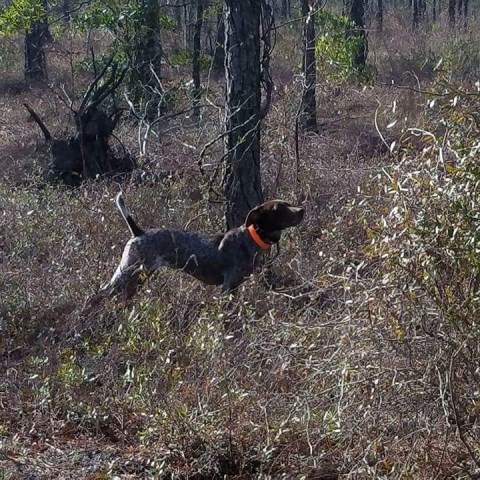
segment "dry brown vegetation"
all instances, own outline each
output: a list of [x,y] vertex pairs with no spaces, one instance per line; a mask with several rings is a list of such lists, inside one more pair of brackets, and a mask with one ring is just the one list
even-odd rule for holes
[[[443,28],[413,37],[402,28],[403,16],[390,16],[383,36],[372,33],[370,51],[379,78],[367,87],[351,84],[334,89],[320,82],[318,90],[319,122],[325,126],[319,135],[300,136],[300,163],[295,156],[294,125],[298,102],[296,33],[286,29],[279,33],[272,67],[276,86],[272,108],[263,128],[262,168],[266,195],[304,203],[309,216],[299,229],[287,233],[270,271],[247,281],[232,299],[178,272],[162,269],[128,306],[113,301],[95,308],[85,303],[109,277],[129,235],[111,200],[121,187],[142,226],[182,226],[210,232],[223,229],[221,206],[208,198],[209,175],[203,177],[196,166],[203,146],[221,131],[221,111],[211,106],[222,101],[220,80],[210,78],[210,103],[199,130],[185,116],[169,121],[151,143],[141,172],[120,180],[91,181],[74,190],[44,184],[35,172],[43,157],[40,133],[21,104],[31,103],[55,132],[65,131],[68,113],[54,91],[63,81],[72,92],[85,84],[86,76],[71,78],[67,60],[71,49],[78,58],[87,54],[83,38],[65,36],[64,47],[55,44],[48,55],[54,88],[22,89],[20,60],[2,74],[0,113],[0,438],[0,479],[215,478],[405,479],[480,478],[477,261],[474,255],[461,254],[468,240],[449,247],[450,205],[441,195],[450,180],[443,175],[462,171],[461,159],[477,157],[479,97],[469,79],[449,78],[449,88],[424,69],[426,51],[440,55],[453,34]],[[132,154],[138,152],[136,123],[125,119],[117,135]],[[422,212],[440,234],[420,243]],[[212,172],[222,149],[217,143],[204,159],[207,175]],[[375,116],[385,141],[397,143],[390,155],[375,129]],[[436,138],[405,130],[416,126],[435,132]],[[170,80],[189,77],[187,71],[169,69]],[[450,170],[438,164],[439,146]],[[475,208],[478,194],[472,187],[470,208]],[[438,97],[414,91],[418,88],[439,93]],[[468,230],[462,217],[458,232]],[[389,84],[392,77],[406,89]],[[438,107],[425,107],[435,97]],[[460,109],[451,107],[456,94]]]

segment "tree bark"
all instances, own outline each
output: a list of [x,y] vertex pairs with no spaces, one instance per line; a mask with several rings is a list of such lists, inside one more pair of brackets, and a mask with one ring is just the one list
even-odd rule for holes
[[464,9],[463,13],[464,17],[464,28],[467,28],[468,24],[469,3],[469,0],[463,0],[463,5]]
[[318,130],[316,115],[316,69],[315,46],[315,27],[314,4],[309,0],[302,0],[303,36],[303,72],[304,86],[302,95],[302,99],[300,115],[300,124],[303,131],[317,132]]
[[226,221],[227,229],[236,227],[244,222],[249,211],[264,200],[261,185],[260,162],[261,82],[260,51],[260,27],[261,3],[257,0],[225,0],[225,22],[226,40],[225,45],[226,65],[226,123],[224,192],[226,200]]
[[382,32],[383,30],[383,0],[377,0],[377,26],[379,31]]
[[450,27],[454,27],[455,25],[455,19],[456,1],[454,0],[449,0],[448,8],[448,12],[449,22]]
[[217,17],[217,33],[215,49],[213,60],[213,67],[216,71],[220,71],[224,70],[225,66],[225,27],[223,10],[220,10]]
[[418,4],[420,0],[413,0],[413,9],[412,22],[412,26],[414,30],[418,27],[419,23],[419,6]]
[[360,44],[353,58],[353,62],[356,67],[363,68],[365,67],[368,53],[368,44],[365,25],[365,8],[366,0],[352,0],[350,12],[350,19],[354,25],[354,30],[353,35],[360,39]]
[[47,73],[45,52],[44,48],[46,44],[53,40],[48,26],[47,13],[47,5],[46,0],[42,0],[42,4],[44,12],[43,16],[40,20],[33,22],[30,28],[25,35],[25,43],[24,47],[25,59],[25,77],[28,82],[46,81],[48,76]]
[[204,0],[196,0],[196,18],[193,42],[192,70],[193,88],[193,118],[198,122],[200,118],[200,110],[199,103],[201,96],[200,60],[201,54],[201,35],[204,12]]
[[183,11],[184,9],[184,43],[185,49],[192,53],[193,49],[193,43],[194,31],[195,19],[194,17],[195,13],[195,9],[193,4],[194,0],[184,0]]
[[463,14],[463,2],[462,0],[458,0],[457,3],[457,7],[458,17],[462,16]]
[[289,0],[282,0],[282,17],[286,19],[289,18],[290,18],[291,5],[291,1]]
[[136,36],[132,62],[135,87],[135,99],[137,103],[143,98],[147,98],[148,103],[148,107],[145,113],[148,118],[154,118],[162,107],[162,96],[161,85],[158,83],[161,78],[161,65],[162,49],[160,40],[159,7],[158,0],[140,0],[140,5],[143,15],[143,24],[139,23],[139,29]]

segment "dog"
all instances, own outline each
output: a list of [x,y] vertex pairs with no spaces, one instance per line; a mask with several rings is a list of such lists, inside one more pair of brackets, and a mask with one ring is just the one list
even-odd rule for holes
[[128,300],[137,290],[140,284],[159,267],[166,266],[181,270],[207,284],[220,285],[223,292],[232,292],[254,271],[258,252],[270,250],[271,246],[279,242],[283,230],[299,225],[304,217],[304,209],[281,200],[270,200],[252,209],[248,214],[244,224],[221,234],[213,235],[189,231],[162,229],[156,229],[145,231],[136,224],[126,207],[121,192],[116,196],[116,204],[132,235],[124,249],[121,260],[110,281],[103,289],[109,295],[119,295]]

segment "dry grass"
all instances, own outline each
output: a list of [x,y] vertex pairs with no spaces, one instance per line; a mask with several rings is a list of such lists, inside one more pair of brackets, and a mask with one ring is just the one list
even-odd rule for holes
[[[188,119],[179,118],[164,126],[159,141],[152,141],[144,169],[149,174],[174,170],[173,179],[143,183],[136,175],[121,181],[93,181],[74,191],[44,185],[35,174],[39,133],[20,105],[25,101],[33,105],[57,134],[65,129],[66,107],[47,89],[2,92],[0,133],[1,151],[0,220],[0,479],[187,478],[203,479],[222,478],[409,479],[464,478],[477,473],[449,415],[434,371],[438,350],[433,337],[418,331],[402,336],[382,297],[383,263],[365,254],[368,237],[366,218],[373,223],[384,215],[385,200],[368,184],[368,178],[398,160],[387,155],[373,125],[376,111],[381,130],[390,143],[407,126],[423,121],[425,98],[420,94],[377,84],[367,87],[349,85],[335,92],[325,85],[319,88],[319,119],[325,126],[319,135],[300,137],[300,165],[295,159],[294,118],[298,105],[298,85],[292,75],[297,62],[291,31],[279,40],[274,66],[277,85],[271,112],[263,128],[263,173],[266,195],[304,202],[309,216],[300,228],[286,234],[267,283],[261,273],[246,282],[232,300],[178,272],[160,271],[129,306],[112,302],[90,309],[84,302],[110,277],[128,234],[111,201],[121,186],[141,226],[183,226],[208,231],[222,230],[221,205],[207,200],[208,179],[201,176],[196,165],[202,146],[220,132],[219,111],[209,108],[200,129],[193,128]],[[135,124],[125,121],[117,135],[134,154],[137,149]],[[69,78],[64,56],[51,54],[57,80]],[[207,173],[212,173],[222,145],[215,145],[205,160]],[[400,46],[402,30],[393,17],[388,32],[393,44]],[[396,57],[375,37],[373,50],[386,59]],[[221,86],[211,79],[211,98],[218,100]],[[384,62],[378,62],[380,79],[389,75]],[[393,117],[401,119],[393,129],[385,129]],[[11,76],[19,80],[21,74],[17,64]]]

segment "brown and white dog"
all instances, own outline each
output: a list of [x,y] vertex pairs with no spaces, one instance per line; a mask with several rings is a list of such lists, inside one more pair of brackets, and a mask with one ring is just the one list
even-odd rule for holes
[[278,243],[284,229],[296,226],[304,219],[304,209],[280,200],[270,200],[256,207],[250,211],[243,225],[221,234],[212,235],[190,231],[159,229],[145,231],[138,227],[127,210],[120,192],[116,198],[116,203],[132,234],[132,238],[126,243],[120,263],[108,284],[103,288],[104,292],[113,295],[119,294],[126,299],[132,296],[143,279],[162,266],[179,269],[205,283],[213,285],[221,285],[223,291],[228,292],[238,287],[246,277],[253,273],[256,255],[261,251],[270,249],[273,244]]

